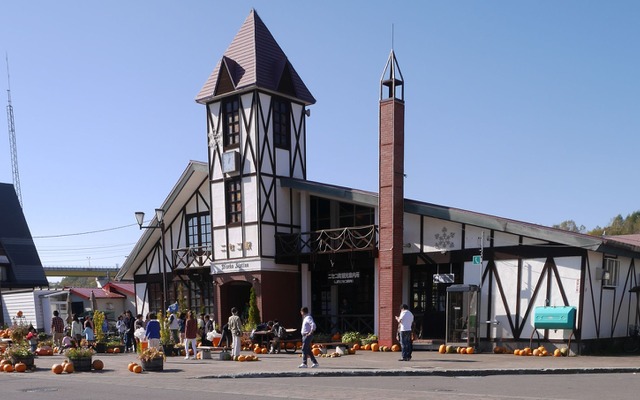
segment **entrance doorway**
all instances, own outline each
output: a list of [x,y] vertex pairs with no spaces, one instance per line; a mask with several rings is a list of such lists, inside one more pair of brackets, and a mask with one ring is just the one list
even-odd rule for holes
[[[455,283],[462,283],[463,278],[462,273],[464,266],[460,263],[448,263],[446,264],[435,264],[417,265],[410,268],[411,273],[410,302],[409,306],[415,317],[415,331],[419,339],[445,339],[446,327],[446,288]],[[446,274],[453,274],[451,283],[437,277]]]
[[224,325],[231,314],[231,307],[237,307],[243,322],[246,322],[248,314],[250,291],[252,287],[250,283],[242,281],[233,281],[220,286],[220,294],[221,318],[220,323]]

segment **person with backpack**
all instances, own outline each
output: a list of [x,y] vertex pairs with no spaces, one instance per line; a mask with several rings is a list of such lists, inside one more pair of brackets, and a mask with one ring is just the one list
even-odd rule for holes
[[281,340],[285,339],[287,333],[285,328],[280,324],[278,320],[274,320],[273,326],[271,332],[273,335],[272,344],[269,353],[272,354],[280,354]]

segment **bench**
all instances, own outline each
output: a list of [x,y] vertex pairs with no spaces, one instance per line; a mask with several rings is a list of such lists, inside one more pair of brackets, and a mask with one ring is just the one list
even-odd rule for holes
[[211,359],[211,352],[214,351],[221,351],[225,348],[224,347],[206,346],[199,346],[195,349],[202,353],[201,358],[204,359]]

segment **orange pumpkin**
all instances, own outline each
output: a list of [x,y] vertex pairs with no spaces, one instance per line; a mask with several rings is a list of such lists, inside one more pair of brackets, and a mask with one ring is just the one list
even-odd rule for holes
[[60,364],[55,364],[51,367],[51,371],[55,374],[61,374],[63,371],[63,366]]
[[102,360],[97,359],[92,362],[92,366],[94,370],[101,370],[104,368],[104,364]]
[[370,347],[371,351],[375,352],[379,351],[379,347],[378,343],[372,343]]
[[255,354],[261,354],[262,349],[261,348],[256,346],[253,351],[254,351]]
[[138,365],[134,362],[130,362],[128,365],[128,370],[131,372],[133,372],[134,368]]
[[474,354],[474,348],[472,347],[467,347],[466,350],[466,354]]
[[357,350],[359,350],[361,347],[359,343],[355,343],[354,345],[353,343],[352,349]]
[[113,347],[113,353],[117,354],[121,352],[119,347],[115,347],[114,349]]
[[[391,346],[391,351],[395,352],[399,352],[401,349],[401,347],[397,344],[395,344]],[[446,350],[446,346],[444,345],[441,346],[442,349],[439,349],[439,352],[443,354]]]
[[261,354],[266,354],[268,353],[268,349],[265,347],[261,349]]
[[26,364],[21,362],[17,362],[14,368],[16,372],[25,372],[27,368]]
[[13,372],[14,370],[14,368],[12,364],[5,364],[3,367],[4,372]]
[[246,357],[245,355],[241,355],[239,356],[238,357],[238,361],[242,362],[246,361]]
[[371,344],[366,344],[365,346],[364,344],[363,350],[367,350],[365,351],[371,350]]
[[73,373],[74,371],[74,369],[73,364],[69,363],[66,363],[64,367],[64,372],[69,373]]
[[133,368],[133,372],[138,374],[139,373],[143,372],[141,371],[143,370],[141,365],[137,365]]

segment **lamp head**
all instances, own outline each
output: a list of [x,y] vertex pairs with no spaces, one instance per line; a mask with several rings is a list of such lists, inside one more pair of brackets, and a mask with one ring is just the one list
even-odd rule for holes
[[145,213],[140,211],[136,212],[135,213],[135,217],[140,229],[142,229],[142,225],[144,221],[144,219]]
[[164,210],[160,208],[156,208],[158,209],[155,209],[156,217],[156,219],[158,223],[162,223],[163,222],[164,214]]

